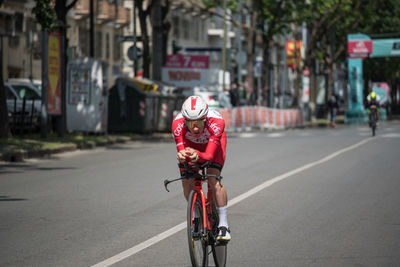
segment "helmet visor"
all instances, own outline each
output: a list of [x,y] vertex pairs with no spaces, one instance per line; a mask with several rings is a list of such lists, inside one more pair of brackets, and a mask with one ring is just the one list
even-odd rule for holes
[[185,122],[188,128],[192,129],[196,127],[198,128],[202,128],[205,124],[205,119],[202,119],[198,120],[185,120]]

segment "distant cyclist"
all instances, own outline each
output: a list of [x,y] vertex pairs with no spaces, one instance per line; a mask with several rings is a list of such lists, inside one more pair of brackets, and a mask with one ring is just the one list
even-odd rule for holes
[[371,109],[376,109],[376,120],[378,123],[379,119],[379,115],[380,101],[379,97],[376,93],[372,91],[367,97],[367,104],[368,114],[370,125],[371,123]]
[[[180,171],[182,176],[185,175],[182,163],[187,160],[202,163],[210,160],[211,164],[206,173],[219,176],[224,165],[226,148],[226,134],[224,129],[225,123],[223,118],[217,110],[209,109],[208,106],[202,98],[198,96],[191,96],[183,103],[181,111],[172,123],[172,129],[178,151],[177,158],[180,163]],[[217,238],[220,241],[230,241],[231,237],[227,219],[227,194],[225,186],[218,180],[214,177],[208,177],[211,187],[219,218],[219,232]],[[183,179],[182,184],[185,198],[188,199],[190,193],[194,185],[194,179]]]

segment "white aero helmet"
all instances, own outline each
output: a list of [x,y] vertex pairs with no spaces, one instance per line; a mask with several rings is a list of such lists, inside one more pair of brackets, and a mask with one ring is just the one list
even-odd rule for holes
[[203,99],[199,96],[189,96],[184,102],[182,106],[181,112],[184,117],[188,120],[198,120],[203,118],[207,116],[208,110],[208,106]]

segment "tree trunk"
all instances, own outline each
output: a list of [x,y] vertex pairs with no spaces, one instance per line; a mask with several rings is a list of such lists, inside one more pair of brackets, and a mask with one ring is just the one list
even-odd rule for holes
[[[256,2],[255,0],[251,1],[250,15],[251,19],[251,23],[250,28],[248,34],[248,39],[247,48],[246,50],[248,59],[247,62],[247,69],[248,85],[249,89],[247,93],[251,93],[247,96],[248,101],[252,99],[252,95],[256,93],[258,91],[254,89],[254,71],[255,51],[255,47],[257,34],[256,29],[257,29],[258,13]],[[250,103],[253,104],[255,103]]]
[[3,75],[3,38],[4,37],[0,36],[0,138],[4,138],[11,137],[11,132],[9,127],[8,114],[6,95],[4,84]]
[[263,56],[262,77],[262,92],[263,100],[262,105],[264,106],[268,106],[269,98],[273,88],[269,86],[270,84],[270,80],[271,78],[269,74],[270,70],[270,48],[269,41],[265,44],[266,40],[264,38],[265,47],[264,45],[263,52]]
[[309,87],[310,93],[310,97],[309,104],[311,115],[311,120],[314,121],[316,120],[316,114],[315,116],[316,106],[316,71],[314,57],[311,57],[310,64],[309,63],[310,82],[310,89]]

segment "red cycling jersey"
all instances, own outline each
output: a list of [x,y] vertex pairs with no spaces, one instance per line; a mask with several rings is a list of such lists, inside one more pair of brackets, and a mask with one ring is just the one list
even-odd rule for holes
[[225,161],[226,141],[226,134],[224,129],[225,125],[224,120],[218,111],[211,109],[207,113],[207,118],[203,133],[198,137],[193,136],[185,124],[185,119],[181,113],[179,113],[172,123],[172,129],[178,152],[185,149],[186,147],[190,147],[198,151],[199,158],[199,162],[211,161],[223,166]]

